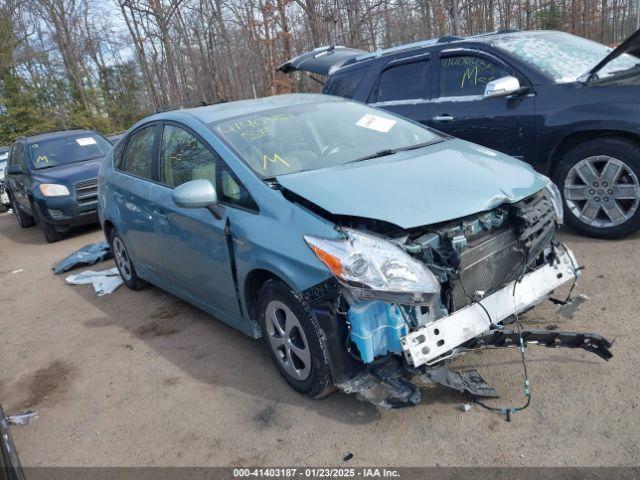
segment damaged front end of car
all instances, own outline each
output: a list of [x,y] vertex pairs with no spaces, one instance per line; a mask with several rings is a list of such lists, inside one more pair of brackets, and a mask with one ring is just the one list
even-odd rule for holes
[[555,238],[556,227],[562,222],[562,206],[558,190],[550,182],[544,189],[515,203],[505,203],[489,211],[424,227],[403,229],[384,222],[351,217],[333,218],[343,238],[331,239],[306,236],[305,241],[335,277],[301,294],[318,319],[329,345],[335,384],[341,389],[383,408],[395,408],[419,404],[421,385],[435,383],[478,397],[497,397],[496,393],[475,370],[460,372],[447,368],[450,361],[467,351],[490,348],[522,347],[528,342],[549,347],[580,348],[594,353],[606,360],[611,359],[610,342],[597,334],[508,328],[517,315],[550,298],[554,289],[577,280],[581,270],[572,252]]

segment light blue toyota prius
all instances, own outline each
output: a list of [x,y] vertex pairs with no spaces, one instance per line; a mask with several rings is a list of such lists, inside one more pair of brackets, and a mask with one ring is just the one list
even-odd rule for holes
[[[466,351],[536,343],[542,346],[583,348],[609,360],[611,343],[597,334],[522,329],[517,315],[544,300],[563,283],[574,284],[580,269],[572,252],[554,237],[563,212],[559,191],[549,180],[518,160],[435,131],[392,114],[355,102],[324,95],[288,95],[159,113],[135,124],[111,151],[99,174],[99,216],[125,284],[136,291],[149,283],[174,294],[252,337],[262,338],[283,378],[296,390],[316,399],[338,388],[387,409],[419,403],[419,385],[429,381],[477,396],[497,396],[476,371],[459,372],[449,369],[449,362]],[[570,293],[566,299],[553,299],[568,309],[575,307]]]

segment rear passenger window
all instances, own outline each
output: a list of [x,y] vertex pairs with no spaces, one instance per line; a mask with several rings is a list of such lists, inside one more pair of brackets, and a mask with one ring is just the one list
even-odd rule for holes
[[148,179],[152,179],[153,147],[156,127],[154,124],[139,130],[132,134],[128,141],[125,153],[124,167],[124,171],[136,176]]
[[116,145],[113,149],[113,160],[114,164],[117,169],[121,169],[122,167],[123,160],[124,144],[126,142],[120,142],[116,144]]
[[401,65],[388,68],[381,73],[376,101],[380,102],[424,98],[424,87],[427,61],[420,61]]
[[480,96],[484,94],[485,88],[488,82],[509,75],[507,71],[493,62],[480,57],[470,56],[457,56],[442,58],[440,60],[439,97],[470,96]]
[[165,125],[163,131],[161,161],[161,181],[169,186],[174,187],[195,179],[207,179],[215,186],[216,156],[207,147],[194,136],[182,128],[171,125]]
[[357,88],[363,79],[368,69],[366,68],[362,68],[337,75],[332,76],[329,84],[327,88],[327,93],[331,95],[347,98],[352,98]]

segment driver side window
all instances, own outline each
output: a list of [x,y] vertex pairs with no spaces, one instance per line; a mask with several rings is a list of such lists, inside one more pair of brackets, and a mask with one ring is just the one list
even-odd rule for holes
[[169,187],[176,187],[191,180],[200,179],[206,179],[215,185],[216,165],[217,157],[201,142],[193,135],[183,129],[173,125],[165,125],[163,129],[160,171],[160,180]]
[[444,57],[440,59],[439,88],[439,97],[476,96],[483,96],[487,83],[499,78],[510,75],[505,69],[493,62],[482,57],[470,55]]

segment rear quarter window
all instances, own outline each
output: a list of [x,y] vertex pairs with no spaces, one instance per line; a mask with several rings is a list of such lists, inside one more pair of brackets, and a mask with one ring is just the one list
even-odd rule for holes
[[352,98],[356,90],[364,78],[368,68],[362,68],[343,73],[334,75],[330,79],[326,89],[326,93],[332,95],[347,98]]

